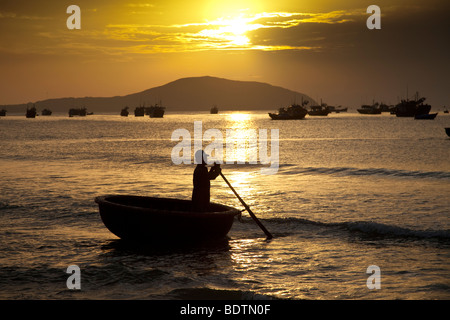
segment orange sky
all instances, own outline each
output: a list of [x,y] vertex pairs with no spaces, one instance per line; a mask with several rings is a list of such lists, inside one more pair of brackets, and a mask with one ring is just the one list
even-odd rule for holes
[[[387,0],[363,1],[238,0],[219,1],[131,0],[127,1],[103,0],[58,1],[54,0],[32,1],[7,1],[0,2],[0,104],[10,104],[32,102],[48,98],[123,95],[137,92],[184,77],[209,75],[237,80],[251,80],[265,82],[301,92],[333,105],[358,106],[363,103],[371,103],[373,99],[393,104],[405,97],[407,86],[411,96],[417,89],[436,108],[450,105],[449,86],[449,6],[448,1]],[[381,8],[382,30],[368,30],[366,26],[367,6],[375,4]],[[67,30],[67,6],[75,4],[81,8],[81,30]]]

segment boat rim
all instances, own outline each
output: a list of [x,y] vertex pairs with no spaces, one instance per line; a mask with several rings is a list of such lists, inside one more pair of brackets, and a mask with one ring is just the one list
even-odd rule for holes
[[150,212],[170,214],[181,215],[212,215],[210,214],[219,215],[237,215],[241,213],[239,210],[233,207],[218,203],[212,202],[210,204],[221,207],[226,210],[220,211],[207,211],[203,212],[191,211],[169,210],[165,209],[157,209],[149,207],[144,207],[124,204],[115,202],[108,200],[108,198],[129,198],[144,199],[168,201],[185,202],[187,203],[192,201],[187,199],[183,199],[162,197],[142,196],[134,195],[128,195],[108,194],[110,195],[97,196],[94,201],[99,204],[108,204],[126,209],[131,209],[144,212]]

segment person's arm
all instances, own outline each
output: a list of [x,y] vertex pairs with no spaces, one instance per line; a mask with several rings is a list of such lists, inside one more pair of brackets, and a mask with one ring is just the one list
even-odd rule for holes
[[221,172],[220,164],[214,164],[214,165],[210,170],[208,173],[209,177],[210,180],[214,180]]

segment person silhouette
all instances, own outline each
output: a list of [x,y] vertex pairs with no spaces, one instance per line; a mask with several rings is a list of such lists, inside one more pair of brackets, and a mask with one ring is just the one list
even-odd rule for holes
[[220,164],[216,164],[208,171],[207,167],[206,167],[208,155],[202,150],[198,150],[195,154],[195,158],[197,165],[194,171],[193,178],[192,206],[193,211],[203,212],[208,211],[210,202],[210,180],[214,180],[221,172]]

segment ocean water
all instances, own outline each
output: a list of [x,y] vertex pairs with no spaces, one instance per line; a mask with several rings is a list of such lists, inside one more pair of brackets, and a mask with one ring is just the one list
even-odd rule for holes
[[[216,115],[201,113],[168,113],[161,119],[113,115],[97,115],[69,118],[65,114],[27,119],[22,115],[1,117],[0,125],[0,299],[289,299],[332,300],[355,299],[450,299],[450,139],[443,129],[450,126],[450,115],[440,114],[432,121],[396,117],[388,114],[365,115],[349,112],[294,121],[272,121],[265,112],[227,112]],[[260,173],[265,164],[223,164],[222,171],[236,190],[274,237],[270,242],[246,212],[236,220],[224,243],[188,249],[158,251],[128,246],[107,230],[100,218],[94,197],[107,194],[143,195],[190,199],[194,164],[174,165],[170,154],[179,141],[171,141],[173,130],[185,128],[194,136],[194,121],[202,121],[202,130],[219,129],[226,136],[226,129],[279,129],[279,167],[276,174],[268,175]],[[211,200],[243,209],[225,182],[219,177],[212,182]],[[81,290],[68,290],[66,282],[70,275],[66,271],[69,265],[78,265],[81,273]],[[374,265],[380,269],[379,289],[369,289],[367,268]],[[248,148],[238,148],[225,156],[230,160],[249,160]],[[243,130],[235,139],[246,140]]]

